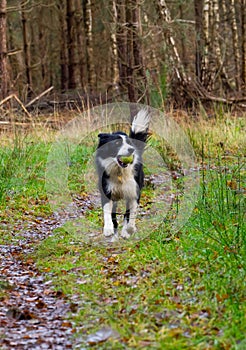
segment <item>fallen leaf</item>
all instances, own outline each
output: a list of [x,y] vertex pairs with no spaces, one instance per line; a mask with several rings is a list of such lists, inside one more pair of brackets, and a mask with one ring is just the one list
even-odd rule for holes
[[236,190],[237,188],[237,182],[234,180],[228,180],[227,182],[227,186],[233,190]]
[[63,327],[68,328],[72,328],[72,323],[68,321],[63,321],[61,325]]
[[26,309],[25,310],[21,310],[17,308],[13,307],[8,310],[6,314],[7,316],[7,317],[15,319],[18,321],[21,320],[28,320],[35,319],[36,317],[33,313]]
[[218,302],[222,302],[230,297],[229,296],[229,295],[225,293],[221,295],[220,296],[217,292],[216,297],[216,298]]

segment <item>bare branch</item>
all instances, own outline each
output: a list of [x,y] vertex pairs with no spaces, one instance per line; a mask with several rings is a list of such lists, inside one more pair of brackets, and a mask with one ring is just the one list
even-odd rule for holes
[[2,100],[1,102],[0,100],[0,106],[1,106],[7,102],[11,99],[12,99],[12,98],[16,100],[16,102],[20,105],[24,112],[32,122],[32,117],[30,113],[27,110],[24,105],[20,100],[15,94],[12,94]]
[[25,107],[29,107],[37,101],[42,97],[47,94],[52,90],[55,88],[52,86],[51,87],[44,91],[36,97],[30,101],[30,102],[25,105]]

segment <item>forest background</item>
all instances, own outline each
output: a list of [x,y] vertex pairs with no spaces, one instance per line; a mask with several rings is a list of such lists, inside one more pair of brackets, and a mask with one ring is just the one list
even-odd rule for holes
[[244,108],[246,97],[245,89],[246,75],[246,0],[156,0],[152,1],[136,0],[26,0],[22,1],[12,0],[0,0],[0,95],[1,101],[12,93],[26,103],[48,89],[58,92],[70,92],[91,98],[99,97],[104,102],[109,99],[146,103],[158,108],[166,99],[179,106],[189,106],[199,101],[216,101],[231,105],[235,103]]

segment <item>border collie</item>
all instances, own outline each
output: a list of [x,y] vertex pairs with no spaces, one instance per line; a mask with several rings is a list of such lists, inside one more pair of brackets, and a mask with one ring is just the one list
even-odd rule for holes
[[125,133],[120,131],[111,133],[99,133],[99,142],[96,154],[96,164],[98,176],[98,183],[101,196],[101,201],[103,210],[104,222],[103,235],[108,236],[117,235],[117,231],[118,225],[116,216],[117,214],[117,201],[124,200],[126,204],[126,211],[124,215],[123,227],[121,233],[122,238],[129,238],[136,230],[135,222],[136,214],[140,198],[140,194],[144,181],[144,177],[142,161],[142,156],[148,135],[148,129],[150,121],[150,116],[147,109],[141,109],[134,118],[131,126],[129,136]]

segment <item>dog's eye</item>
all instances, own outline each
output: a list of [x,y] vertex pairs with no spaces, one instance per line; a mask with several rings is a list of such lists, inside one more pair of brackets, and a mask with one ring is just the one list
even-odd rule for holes
[[115,145],[118,146],[119,146],[121,142],[122,141],[118,140],[116,142],[115,140]]

